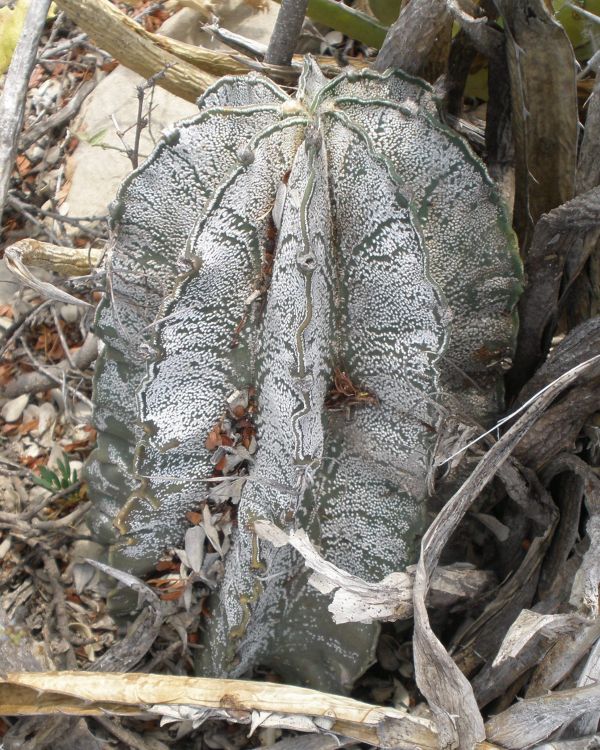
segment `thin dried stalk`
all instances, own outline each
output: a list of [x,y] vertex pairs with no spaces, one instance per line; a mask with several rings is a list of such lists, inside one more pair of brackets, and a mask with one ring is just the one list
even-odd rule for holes
[[269,683],[133,673],[105,673],[101,675],[83,672],[21,673],[5,674],[0,682],[0,701],[5,715],[32,715],[62,713],[94,716],[108,713],[134,715],[153,713],[174,716],[180,706],[188,710],[199,708],[198,715],[210,710],[211,715],[245,723],[258,721],[262,726],[272,714],[274,726],[290,726],[293,718],[308,720],[297,725],[312,731],[326,730],[384,747],[437,749],[437,738],[430,722],[390,708],[374,706],[346,698],[298,687]]

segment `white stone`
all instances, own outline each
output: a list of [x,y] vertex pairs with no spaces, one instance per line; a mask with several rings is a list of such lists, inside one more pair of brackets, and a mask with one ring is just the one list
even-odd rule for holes
[[77,321],[79,317],[79,308],[75,305],[69,304],[65,304],[60,306],[59,312],[60,316],[65,322],[69,323],[73,323]]
[[29,394],[24,394],[20,396],[10,400],[5,403],[0,413],[2,417],[6,422],[11,423],[18,421],[21,417],[29,401]]

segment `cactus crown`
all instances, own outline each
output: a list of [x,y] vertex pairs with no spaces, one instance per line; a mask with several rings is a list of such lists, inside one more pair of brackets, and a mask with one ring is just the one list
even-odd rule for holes
[[[463,140],[441,122],[430,86],[398,71],[345,73],[329,83],[308,58],[295,99],[261,76],[223,78],[199,100],[200,114],[167,134],[147,161],[125,181],[111,211],[115,236],[108,264],[106,293],[96,323],[105,346],[96,369],[94,397],[98,444],[86,469],[94,506],[88,521],[95,537],[107,547],[112,564],[138,574],[148,572],[165,548],[180,545],[186,528],[185,514],[205,501],[238,503],[237,526],[198,668],[205,674],[239,676],[258,663],[267,663],[289,680],[336,691],[348,687],[373,658],[376,626],[332,624],[326,598],[307,585],[302,563],[289,547],[277,548],[255,537],[253,521],[266,518],[283,528],[303,525],[329,561],[372,581],[411,563],[424,521],[424,507],[437,433],[448,414],[485,421],[498,411],[500,361],[511,355],[515,332],[514,306],[520,289],[520,267],[513,235],[493,183]],[[223,431],[234,437],[218,446]]]

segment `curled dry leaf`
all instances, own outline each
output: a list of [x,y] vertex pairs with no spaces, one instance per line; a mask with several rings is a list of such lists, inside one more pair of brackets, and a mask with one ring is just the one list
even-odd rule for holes
[[[292,531],[289,535],[270,522],[259,520],[254,523],[254,530],[259,538],[270,542],[278,548],[288,543],[303,556],[306,566],[314,571],[308,582],[323,595],[334,593],[329,609],[335,623],[384,621],[408,619],[412,616],[412,592],[415,566],[409,566],[405,572],[393,572],[377,583],[369,582],[347,572],[327,561],[317,550],[303,529]],[[494,577],[487,572],[474,569],[470,566],[452,566],[437,569],[432,580],[431,598],[439,606],[447,606],[458,599],[479,594],[494,582]]]
[[48,282],[42,281],[33,274],[26,265],[27,261],[22,247],[19,242],[6,248],[4,256],[8,269],[26,285],[32,288],[42,295],[46,298],[60,302],[70,304],[86,307],[92,307],[89,303],[77,298],[54,285]]
[[65,247],[30,238],[25,238],[9,246],[11,253],[17,255],[24,264],[49,271],[65,278],[88,275],[101,262],[104,251],[96,248]]

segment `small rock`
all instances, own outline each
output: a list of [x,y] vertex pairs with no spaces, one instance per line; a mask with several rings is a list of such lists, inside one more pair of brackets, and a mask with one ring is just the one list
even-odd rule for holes
[[48,167],[54,167],[61,160],[62,156],[62,151],[59,145],[54,145],[46,152],[45,157],[45,162]]
[[58,415],[55,406],[50,402],[43,402],[38,408],[38,412],[37,417],[39,421],[37,427],[30,432],[35,437],[36,437],[43,447],[51,448],[54,438],[53,429]]
[[33,145],[30,149],[27,150],[26,155],[29,160],[32,164],[37,164],[44,156],[44,149],[37,145]]
[[26,446],[24,450],[22,450],[22,455],[27,458],[34,459],[39,457],[44,452],[41,446],[31,441],[27,437],[23,441],[23,445]]
[[3,330],[7,330],[12,325],[13,321],[11,318],[4,316],[0,316],[0,326]]
[[[39,406],[36,404],[28,404],[23,413],[22,418],[24,423],[27,423],[39,418]],[[33,430],[29,431],[33,434]]]
[[32,103],[37,113],[46,112],[54,107],[61,92],[61,84],[56,78],[50,78],[45,81],[32,92]]
[[87,403],[81,402],[77,402],[73,408],[73,414],[76,419],[80,422],[86,424],[91,422],[91,414],[92,416],[91,407]]
[[79,307],[75,305],[71,304],[65,304],[60,307],[59,312],[60,316],[65,322],[69,323],[73,323],[77,321],[79,317]]
[[18,421],[22,415],[29,401],[29,394],[24,394],[20,396],[10,400],[5,403],[0,413],[2,417],[6,422],[11,423]]
[[53,388],[50,392],[59,412],[64,412],[65,408],[65,400],[62,392],[60,388]]

